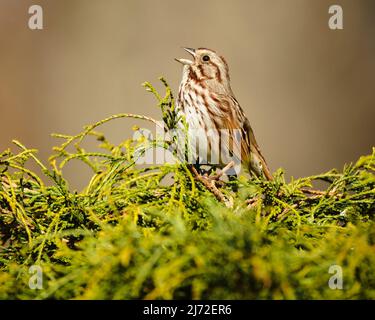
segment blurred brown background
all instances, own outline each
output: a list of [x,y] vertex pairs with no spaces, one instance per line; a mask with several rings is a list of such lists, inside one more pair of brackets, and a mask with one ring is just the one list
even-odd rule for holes
[[[139,85],[146,80],[158,84],[157,76],[164,75],[176,92],[181,76],[181,66],[174,61],[173,57],[186,57],[180,46],[213,48],[224,55],[229,63],[234,91],[250,120],[260,144],[272,170],[283,167],[289,175],[296,177],[318,173],[357,159],[360,155],[369,153],[374,145],[375,89],[375,1],[371,0],[320,0],[197,1],[105,0],[0,0],[0,151],[10,147],[12,138],[19,139],[28,146],[39,149],[41,158],[46,160],[57,140],[49,136],[53,132],[73,134],[79,132],[83,126],[114,114],[124,112],[136,112],[159,118],[160,114],[151,95]],[[130,127],[136,122],[128,120],[118,120],[102,128],[116,143],[132,134]],[[28,7],[33,4],[40,4],[44,10],[44,30],[34,32],[28,28]],[[344,12],[344,30],[333,31],[328,28],[328,7],[333,4],[342,5]],[[66,172],[75,188],[85,185],[88,171],[75,163]]]

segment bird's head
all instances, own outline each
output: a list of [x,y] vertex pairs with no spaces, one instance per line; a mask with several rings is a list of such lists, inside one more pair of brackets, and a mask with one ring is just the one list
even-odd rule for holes
[[182,58],[180,59],[174,59],[183,64],[185,72],[188,72],[188,76],[193,80],[199,82],[208,84],[214,82],[218,85],[230,88],[229,83],[230,79],[228,66],[224,58],[211,49],[203,48],[194,49],[190,48],[182,48],[186,51],[192,56],[192,60]]

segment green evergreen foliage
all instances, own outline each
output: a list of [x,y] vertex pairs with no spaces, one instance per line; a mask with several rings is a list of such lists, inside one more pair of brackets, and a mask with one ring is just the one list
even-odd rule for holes
[[[0,299],[326,299],[375,299],[375,148],[370,155],[361,157],[356,163],[346,165],[341,171],[333,170],[320,175],[285,181],[283,169],[277,170],[274,182],[242,176],[221,186],[219,191],[234,201],[230,209],[194,178],[186,164],[168,164],[149,166],[135,165],[136,155],[141,156],[147,149],[156,145],[168,149],[168,143],[159,139],[152,141],[127,139],[118,145],[113,145],[96,129],[103,124],[117,119],[130,117],[155,122],[146,116],[121,113],[87,127],[77,136],[53,135],[64,142],[54,150],[47,166],[38,159],[35,150],[27,148],[17,141],[18,153],[7,150],[0,154]],[[82,192],[73,192],[63,174],[64,167],[72,161],[81,161],[92,169],[93,176]],[[185,120],[177,117],[172,92],[163,79],[167,92],[163,98],[148,82],[144,86],[156,96],[165,126],[169,131]],[[29,289],[29,268],[34,264],[43,269],[43,289]],[[341,266],[343,274],[343,290],[332,290],[327,283],[332,275],[329,271],[331,265]],[[87,151],[81,144],[89,137],[97,138],[99,151]],[[326,190],[318,191],[311,187],[318,181],[326,181]],[[39,166],[44,177],[28,168],[31,160]]]

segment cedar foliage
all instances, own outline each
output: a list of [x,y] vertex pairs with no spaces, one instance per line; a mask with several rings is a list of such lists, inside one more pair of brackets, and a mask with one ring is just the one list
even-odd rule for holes
[[[79,135],[53,135],[64,142],[54,150],[48,164],[44,164],[36,157],[36,150],[27,148],[17,141],[18,154],[7,150],[0,154],[0,299],[325,299],[375,299],[375,148],[371,155],[361,157],[356,163],[346,165],[341,171],[333,170],[319,175],[285,181],[283,169],[277,170],[274,182],[242,176],[220,187],[220,192],[233,199],[233,206],[229,208],[219,202],[211,192],[194,179],[186,164],[181,163],[146,166],[136,166],[135,155],[141,156],[149,148],[155,146],[169,148],[168,144],[163,140],[128,139],[114,146],[96,129],[103,124],[116,119],[130,117],[148,121],[156,121],[145,116],[122,113],[86,127]],[[71,191],[62,169],[71,161],[81,161],[92,169],[92,178],[82,192]],[[173,95],[165,80],[161,79],[167,91],[163,98],[148,82],[143,85],[156,96],[165,126],[168,130],[174,129],[180,120],[175,112]],[[41,266],[43,273],[43,290],[33,290],[29,288],[30,273],[28,268],[33,265]],[[343,274],[343,290],[333,290],[329,287],[330,269],[334,265],[341,266]],[[82,144],[89,137],[95,137],[98,142],[98,151],[86,151]],[[311,188],[316,181],[325,181],[326,189],[319,192]],[[39,166],[44,177],[27,168],[31,160]],[[173,183],[164,183],[167,177]]]

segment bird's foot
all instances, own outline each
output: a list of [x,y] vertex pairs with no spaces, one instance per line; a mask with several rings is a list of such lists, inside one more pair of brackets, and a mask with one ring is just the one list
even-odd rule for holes
[[214,194],[217,199],[222,202],[228,207],[233,207],[233,200],[231,197],[227,198],[217,187],[217,185],[221,185],[220,186],[224,185],[224,181],[221,181],[212,176],[208,176],[208,174],[201,175],[196,169],[194,166],[191,166],[190,169],[193,174],[194,175],[196,180],[200,181],[210,192]]
[[212,180],[220,181],[218,180],[229,170],[233,167],[234,167],[234,161],[229,162],[222,170],[219,170],[219,171],[216,175],[208,177]]

